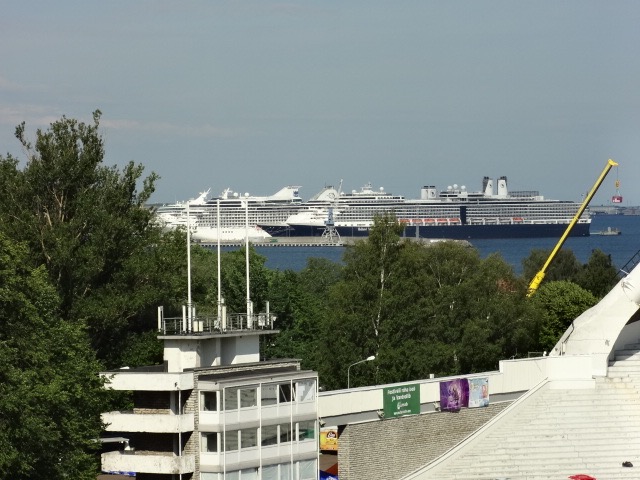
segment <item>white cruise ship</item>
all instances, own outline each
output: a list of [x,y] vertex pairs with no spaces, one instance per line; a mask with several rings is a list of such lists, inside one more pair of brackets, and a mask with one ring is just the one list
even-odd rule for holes
[[[293,214],[299,211],[302,205],[298,186],[286,186],[271,196],[250,196],[241,194],[226,188],[220,196],[208,199],[209,191],[203,192],[196,199],[159,206],[156,211],[158,221],[167,229],[190,226],[192,239],[204,243],[214,243],[219,239],[225,242],[243,241],[247,235],[250,241],[263,240],[271,236],[257,225],[262,224],[282,224]],[[220,221],[218,226],[218,210]]]
[[[305,204],[305,208],[300,210],[280,225],[258,224],[261,228],[276,237],[304,237],[325,235],[329,225],[341,237],[367,237],[377,214],[391,213],[403,224],[405,237],[459,239],[560,237],[581,207],[581,202],[546,199],[536,191],[508,191],[507,178],[503,176],[497,180],[497,192],[492,178],[484,177],[482,190],[475,192],[468,191],[465,186],[452,185],[441,191],[434,186],[423,186],[419,199],[406,199],[402,196],[389,194],[382,189],[374,190],[369,183],[362,190],[346,193],[328,187]],[[572,230],[570,236],[588,236],[591,220],[588,212],[584,212]]]

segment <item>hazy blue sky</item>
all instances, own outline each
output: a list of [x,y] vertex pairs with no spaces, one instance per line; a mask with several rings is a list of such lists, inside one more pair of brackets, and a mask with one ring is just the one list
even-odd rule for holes
[[358,189],[366,182],[409,197],[416,197],[422,184],[433,184],[441,188],[454,183],[479,191],[482,177],[507,175],[512,190],[536,189],[549,198],[578,199],[589,190],[610,157],[617,162],[593,204],[609,203],[617,174],[626,205],[640,205],[640,0],[544,0],[299,1],[14,1],[0,0],[0,152],[24,156],[13,134],[16,125],[25,120],[30,134],[64,115],[90,122],[92,110],[101,109],[108,165],[135,161],[161,176],[153,201],[185,200],[210,187],[215,194],[227,187],[257,195],[271,194],[286,184],[301,185],[304,199],[343,178],[345,190]]

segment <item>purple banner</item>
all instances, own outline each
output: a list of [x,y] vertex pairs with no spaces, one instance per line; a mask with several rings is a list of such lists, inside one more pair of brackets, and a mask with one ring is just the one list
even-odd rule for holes
[[457,379],[440,383],[440,402],[441,410],[458,410],[464,407],[468,407],[469,401],[469,384],[467,379]]

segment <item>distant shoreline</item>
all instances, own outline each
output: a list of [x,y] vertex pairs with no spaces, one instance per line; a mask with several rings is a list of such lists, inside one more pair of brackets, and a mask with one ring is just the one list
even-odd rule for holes
[[640,206],[624,206],[602,205],[600,206],[590,206],[589,209],[591,215],[640,215]]

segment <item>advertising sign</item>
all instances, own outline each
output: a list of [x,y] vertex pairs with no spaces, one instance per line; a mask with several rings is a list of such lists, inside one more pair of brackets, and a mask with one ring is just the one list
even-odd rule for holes
[[469,384],[469,408],[476,407],[485,407],[489,405],[489,399],[488,378],[476,378],[468,380]]
[[383,390],[383,404],[384,418],[394,418],[407,415],[414,415],[420,413],[420,389],[419,384],[385,388]]
[[320,431],[320,451],[338,451],[338,427],[323,427]]
[[467,379],[456,379],[450,381],[440,382],[440,400],[441,410],[446,411],[444,410],[454,411],[459,410],[463,407],[469,407],[469,384]]

